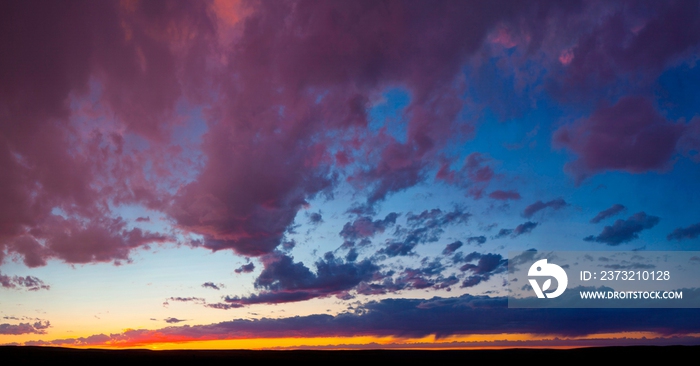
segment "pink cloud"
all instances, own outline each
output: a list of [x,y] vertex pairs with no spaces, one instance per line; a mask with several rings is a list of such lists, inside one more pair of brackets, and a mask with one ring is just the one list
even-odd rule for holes
[[684,125],[671,123],[659,114],[648,99],[640,97],[626,97],[619,100],[615,105],[598,109],[590,117],[560,128],[553,134],[553,145],[570,150],[576,154],[578,159],[567,164],[566,168],[578,182],[593,174],[610,170],[626,171],[632,173],[640,173],[654,170],[658,171],[670,168],[672,163],[671,159],[676,149],[676,145],[684,129]]

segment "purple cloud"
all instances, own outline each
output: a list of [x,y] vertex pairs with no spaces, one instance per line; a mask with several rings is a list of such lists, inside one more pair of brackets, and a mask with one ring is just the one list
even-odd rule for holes
[[38,322],[30,323],[8,324],[9,323],[0,324],[0,335],[10,335],[33,334],[46,334],[46,329],[50,327],[50,321],[36,321]]
[[234,270],[235,273],[250,273],[254,271],[255,267],[253,263],[252,262],[247,264],[246,264]]
[[464,245],[461,241],[456,241],[454,242],[446,245],[445,249],[443,250],[442,254],[446,255],[450,255],[452,254],[458,249]]
[[50,286],[45,284],[43,281],[36,277],[32,276],[13,276],[11,277],[0,273],[0,285],[5,288],[15,289],[22,288],[26,289],[28,291],[49,290]]
[[684,228],[677,228],[667,236],[667,241],[675,240],[680,241],[684,239],[692,239],[697,238],[700,234],[700,223],[697,223]]
[[[501,255],[490,253],[484,254],[476,252],[473,252],[460,260],[467,263],[460,267],[460,271],[471,272],[471,275],[464,280],[461,287],[472,287],[482,282],[486,281],[495,274],[501,273],[507,270],[507,259],[504,259]],[[476,264],[470,263],[477,260]]]
[[346,223],[339,234],[347,243],[355,243],[357,240],[368,239],[377,234],[382,233],[388,228],[394,225],[399,215],[396,213],[389,213],[384,219],[372,221],[371,217],[365,216],[358,218],[352,222]]
[[660,171],[668,169],[671,163],[671,158],[676,150],[676,145],[684,130],[684,125],[671,123],[658,113],[648,98],[638,97],[623,97],[615,105],[598,109],[587,119],[562,127],[553,134],[553,145],[569,149],[577,155],[578,159],[566,164],[566,170],[572,174],[578,183],[590,175],[609,170],[626,171],[632,173],[640,173],[653,170]]
[[507,191],[499,190],[498,190],[491,192],[489,195],[490,198],[498,200],[517,200],[521,199],[521,198],[520,194],[516,191],[511,190]]
[[550,208],[554,210],[558,210],[569,205],[563,199],[559,198],[546,202],[538,201],[530,205],[525,208],[522,214],[525,218],[530,218],[536,213],[546,208]]
[[607,218],[611,217],[625,210],[625,206],[624,206],[620,204],[615,204],[609,208],[598,213],[594,218],[589,221],[592,223],[598,223],[603,220]]

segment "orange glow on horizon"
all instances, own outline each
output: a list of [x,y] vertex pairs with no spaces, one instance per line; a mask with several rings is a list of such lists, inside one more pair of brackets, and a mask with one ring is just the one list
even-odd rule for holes
[[[408,338],[367,336],[333,337],[296,337],[274,338],[222,339],[195,339],[182,335],[173,336],[154,331],[147,331],[139,337],[130,338],[125,334],[112,336],[112,340],[102,344],[57,344],[56,346],[76,348],[177,350],[237,350],[244,349],[248,350],[323,349],[333,350],[354,349],[429,349],[436,350],[459,349],[555,348],[566,349],[586,347],[591,345],[576,342],[595,340],[605,341],[620,340],[646,340],[668,338],[659,334],[651,332],[628,332],[595,334],[578,337],[562,337],[527,334],[489,334],[457,335],[439,338],[428,336],[420,338]],[[700,337],[700,334],[689,334],[690,337]]]

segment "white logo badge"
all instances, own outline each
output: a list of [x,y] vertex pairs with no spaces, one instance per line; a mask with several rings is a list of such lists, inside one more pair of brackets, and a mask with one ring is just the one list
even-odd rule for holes
[[551,278],[546,280],[541,289],[535,279],[528,279],[538,298],[555,298],[561,295],[566,289],[568,282],[568,278],[566,273],[559,265],[547,263],[547,259],[543,259],[534,263],[530,268],[528,272],[528,276],[533,277],[554,277],[557,281],[557,287],[556,291],[548,293],[544,293],[551,285]]

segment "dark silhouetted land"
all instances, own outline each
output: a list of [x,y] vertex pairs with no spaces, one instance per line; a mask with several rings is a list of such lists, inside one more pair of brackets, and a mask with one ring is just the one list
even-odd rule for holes
[[599,363],[623,361],[626,365],[631,361],[647,362],[662,357],[666,360],[681,360],[683,356],[688,356],[687,360],[693,360],[700,352],[700,346],[626,347],[608,347],[561,350],[545,349],[471,350],[440,350],[436,351],[406,350],[312,351],[301,350],[285,351],[209,350],[187,350],[165,351],[135,350],[72,349],[66,348],[16,346],[2,346],[0,350],[0,365],[16,365],[63,361],[100,365],[111,364],[126,364],[133,362],[179,363],[193,365],[193,362],[228,361],[310,361],[321,362],[328,361],[371,362],[409,362],[414,363],[431,362],[434,366],[448,365],[440,362],[460,362],[472,364],[483,361],[500,364],[511,361],[518,362],[533,360],[540,360],[548,365],[568,365],[575,361],[589,361]]

